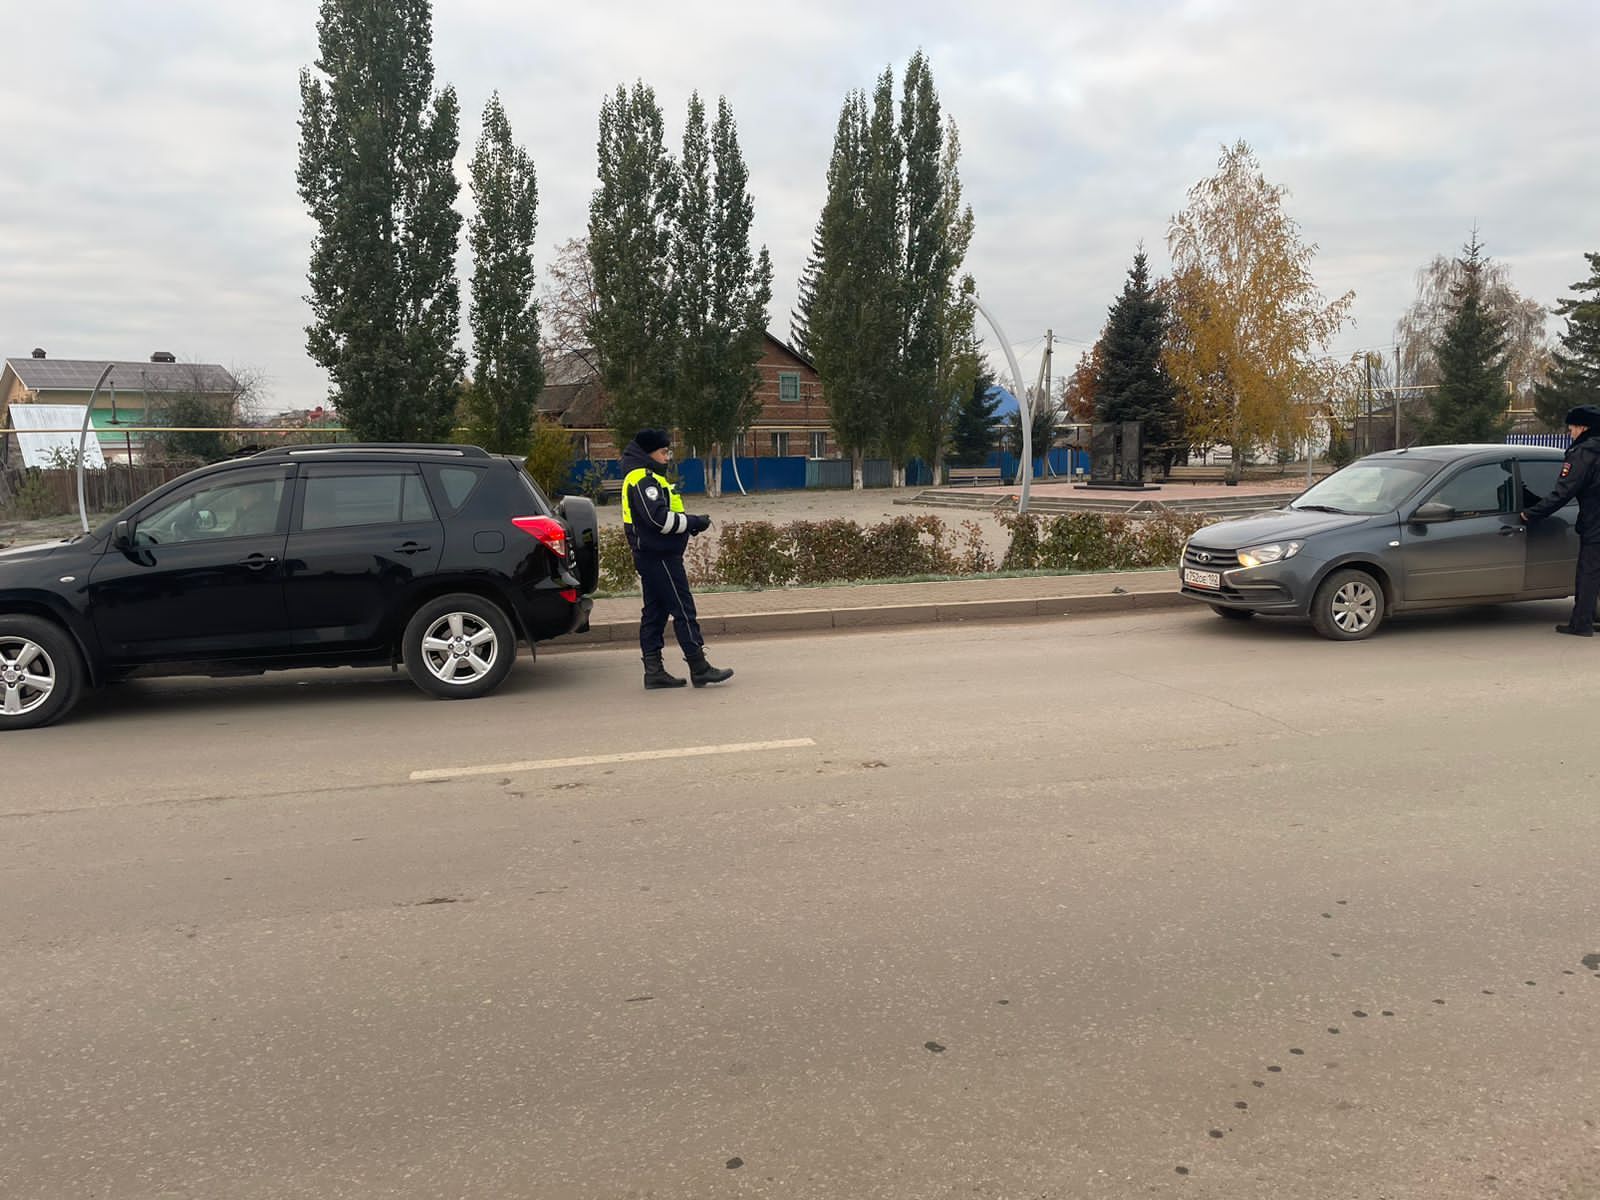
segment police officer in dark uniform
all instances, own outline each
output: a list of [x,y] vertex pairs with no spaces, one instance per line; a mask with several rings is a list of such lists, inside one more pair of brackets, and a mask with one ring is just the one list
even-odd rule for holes
[[1570,622],[1555,627],[1558,633],[1587,637],[1594,635],[1597,605],[1600,601],[1600,406],[1582,405],[1569,411],[1566,421],[1572,442],[1565,456],[1556,487],[1549,496],[1521,514],[1523,522],[1531,523],[1549,516],[1575,499],[1579,506],[1576,529],[1580,542],[1575,581],[1575,601]]
[[640,627],[640,641],[644,667],[644,685],[647,690],[683,687],[686,681],[667,673],[662,661],[665,627],[669,615],[696,688],[726,681],[734,671],[713,667],[708,661],[683,563],[683,555],[689,538],[708,529],[711,517],[686,514],[681,497],[662,471],[670,459],[670,436],[662,429],[640,430],[621,457],[624,480],[621,500],[624,526],[642,587],[643,605]]

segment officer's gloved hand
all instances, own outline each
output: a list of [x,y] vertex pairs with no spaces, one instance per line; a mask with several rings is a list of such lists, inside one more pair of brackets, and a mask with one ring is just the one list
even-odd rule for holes
[[688,515],[688,529],[689,535],[697,535],[703,532],[711,526],[712,522],[711,517],[704,515]]

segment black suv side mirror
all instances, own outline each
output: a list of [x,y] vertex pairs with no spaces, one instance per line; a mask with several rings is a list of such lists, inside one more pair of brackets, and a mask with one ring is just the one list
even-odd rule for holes
[[1449,505],[1437,502],[1430,502],[1422,505],[1414,512],[1411,518],[1412,522],[1421,524],[1436,523],[1453,519],[1457,511]]
[[120,520],[115,525],[112,543],[115,548],[121,550],[127,550],[132,549],[134,545],[131,522],[127,520]]

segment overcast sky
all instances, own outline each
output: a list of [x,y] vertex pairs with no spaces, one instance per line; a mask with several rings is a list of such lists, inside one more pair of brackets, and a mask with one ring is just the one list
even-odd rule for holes
[[[531,4],[517,0],[443,0],[434,7],[437,80],[455,85],[462,103],[461,209],[471,204],[465,171],[488,94],[499,89],[515,134],[536,159],[541,197],[536,254],[542,270],[554,246],[585,231],[599,101],[619,83],[641,77],[656,88],[675,145],[690,90],[731,100],[750,167],[758,240],[771,247],[776,273],[770,328],[785,338],[796,284],[823,197],[825,169],[842,96],[923,47],[947,112],[962,130],[962,179],[977,222],[968,268],[1032,374],[1046,327],[1058,337],[1058,376],[1095,337],[1141,239],[1158,273],[1167,270],[1166,231],[1188,188],[1214,168],[1222,142],[1250,140],[1269,180],[1291,189],[1288,209],[1319,249],[1317,276],[1328,297],[1353,288],[1355,321],[1333,350],[1387,346],[1424,262],[1458,249],[1474,227],[1523,293],[1550,305],[1587,273],[1582,252],[1600,250],[1600,131],[1590,82],[1600,58],[1600,0],[1344,0],[1124,0],[987,3],[827,0],[803,5],[721,0]],[[315,59],[315,0],[7,3],[6,65],[0,95],[0,356],[46,347],[52,357],[139,359],[158,349],[262,372],[273,409],[313,407],[326,396],[326,377],[304,354],[305,272],[311,224],[295,191],[299,69]]]

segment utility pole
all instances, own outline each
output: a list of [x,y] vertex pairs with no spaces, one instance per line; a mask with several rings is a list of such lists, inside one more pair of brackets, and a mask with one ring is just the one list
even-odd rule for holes
[[1398,343],[1394,348],[1394,369],[1395,375],[1394,398],[1394,439],[1393,448],[1399,450],[1401,443],[1401,420],[1400,416],[1401,396],[1401,363]]
[[[1047,410],[1053,411],[1052,382],[1053,354],[1053,329],[1047,329],[1044,363],[1043,400]],[[1054,420],[1052,420],[1051,436],[1048,440],[1045,449],[1045,465],[1047,474],[1053,475],[1053,468],[1049,457],[1053,448]]]
[[[1047,330],[1046,344],[1034,390],[1034,412],[1040,411],[1038,406],[1042,404],[1047,411],[1050,407],[1051,397],[1050,393],[1053,344],[1053,330]],[[1051,436],[1046,442],[1043,455],[1046,475],[1053,474],[1049,458],[1054,431],[1052,426]]]
[[1372,425],[1373,409],[1373,369],[1372,352],[1366,352],[1364,356],[1366,372],[1366,399],[1365,446],[1361,453],[1368,454],[1372,453],[1373,435]]

